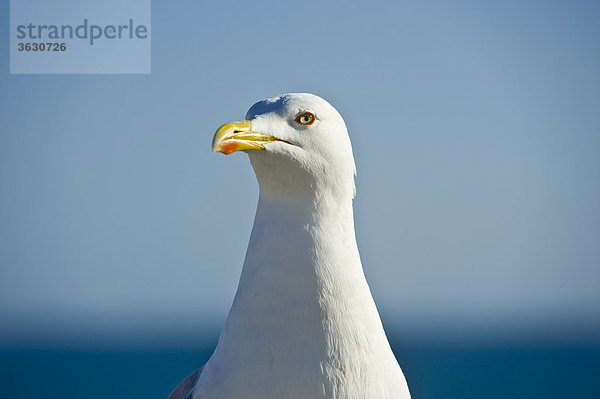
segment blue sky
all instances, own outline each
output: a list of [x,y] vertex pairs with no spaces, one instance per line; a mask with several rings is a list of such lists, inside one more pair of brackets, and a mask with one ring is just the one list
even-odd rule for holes
[[247,109],[259,99],[287,92],[314,92],[331,102],[344,116],[351,135],[358,170],[355,206],[358,241],[368,279],[387,328],[434,336],[507,337],[596,339],[600,330],[600,112],[600,6],[595,2],[442,2],[321,3],[246,2],[152,2],[152,75],[9,75],[8,1],[1,5],[0,78],[0,292],[0,341],[69,335],[121,339],[142,330],[150,337],[163,332],[193,338],[193,331],[218,330],[233,299],[253,219],[258,189],[246,155],[223,156],[209,152],[212,134],[221,123],[243,119]]

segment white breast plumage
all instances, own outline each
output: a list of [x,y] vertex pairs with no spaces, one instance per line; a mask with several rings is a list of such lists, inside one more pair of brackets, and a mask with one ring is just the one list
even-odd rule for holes
[[255,220],[239,285],[234,302],[214,353],[202,369],[191,375],[171,394],[170,399],[293,399],[333,398],[340,399],[406,399],[410,396],[404,376],[391,350],[364,275],[355,239],[352,205],[355,169],[351,146],[344,121],[337,111],[323,99],[310,94],[288,94],[256,103],[249,111],[246,121],[223,125],[214,136],[213,151],[228,153],[247,151],[259,182],[260,194]]

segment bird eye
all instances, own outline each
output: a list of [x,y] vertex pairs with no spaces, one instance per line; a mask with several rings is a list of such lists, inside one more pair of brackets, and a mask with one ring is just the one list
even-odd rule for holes
[[295,120],[297,122],[304,125],[312,125],[316,119],[315,115],[313,113],[309,112],[305,112],[298,116]]

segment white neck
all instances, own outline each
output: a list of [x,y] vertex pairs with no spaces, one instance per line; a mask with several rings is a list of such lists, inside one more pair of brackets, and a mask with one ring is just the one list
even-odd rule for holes
[[[390,348],[364,276],[355,239],[351,198],[340,202],[330,195],[281,199],[268,198],[261,194],[241,278],[234,302],[215,352],[205,368],[195,398],[240,398],[405,398],[408,393],[403,376]],[[227,370],[227,375],[220,375],[220,370]]]

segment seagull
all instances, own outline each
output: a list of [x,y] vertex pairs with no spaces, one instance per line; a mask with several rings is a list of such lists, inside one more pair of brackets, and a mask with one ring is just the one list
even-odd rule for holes
[[344,120],[335,108],[318,96],[306,93],[292,93],[259,101],[250,108],[244,121],[224,124],[215,133],[211,150],[228,155],[238,151],[247,152],[259,184],[259,198],[253,227],[235,299],[213,354],[204,366],[192,373],[177,386],[167,399],[410,399],[410,393],[403,373],[391,349],[363,271],[355,236],[352,201],[355,195],[354,177],[356,173],[351,143]]

